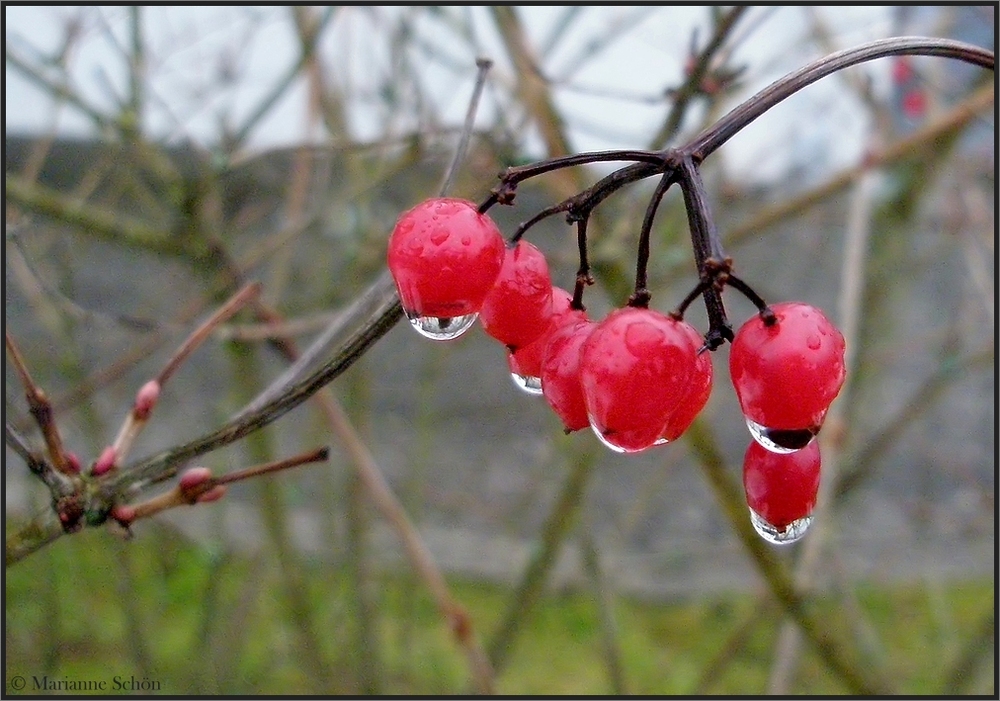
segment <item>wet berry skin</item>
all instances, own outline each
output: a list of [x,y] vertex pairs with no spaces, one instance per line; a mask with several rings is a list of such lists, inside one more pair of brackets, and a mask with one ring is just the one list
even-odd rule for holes
[[789,453],[776,453],[768,450],[752,440],[744,456],[743,481],[748,507],[780,532],[790,524],[811,514],[815,506],[820,480],[821,460],[818,442],[814,440],[800,450]]
[[[662,437],[669,441],[673,441],[680,437],[689,427],[708,402],[711,394],[713,379],[712,353],[706,348],[705,350],[698,353],[691,377],[688,383],[688,387],[677,408],[668,421]],[[682,327],[691,339],[692,344],[700,351],[704,344],[704,338],[691,326],[685,323]]]
[[754,314],[735,334],[730,351],[730,376],[744,415],[752,421],[766,428],[787,431],[806,429],[816,432],[822,424],[828,409],[842,387],[846,376],[845,363],[845,342],[842,334],[818,308],[799,302],[786,302],[770,306],[777,321],[768,326],[759,314]]
[[611,312],[592,332],[584,345],[581,363],[581,380],[591,425],[597,434],[609,447],[622,452],[637,452],[664,442],[663,435],[668,422],[687,392],[696,361],[697,348],[685,328],[685,323],[646,308],[626,307]]
[[531,243],[522,239],[513,247],[507,246],[501,271],[493,287],[484,300],[479,317],[480,324],[487,334],[513,349],[526,345],[547,331],[552,311],[552,283],[547,262],[542,252]]
[[397,287],[403,309],[409,317],[426,317],[449,318],[478,313],[499,275],[504,259],[505,243],[500,231],[488,216],[478,213],[475,203],[457,198],[440,197],[426,200],[400,215],[388,241],[387,262]]
[[580,378],[580,366],[583,345],[596,325],[593,321],[584,320],[567,322],[549,334],[541,369],[541,382],[542,392],[547,402],[557,415],[562,419],[566,432],[570,432],[585,428],[589,425],[589,421]]
[[550,335],[564,324],[579,321],[588,320],[585,311],[571,308],[572,294],[560,287],[553,286],[551,292],[551,300],[552,308],[547,330],[537,338],[528,344],[508,353],[508,362],[511,373],[525,377],[540,377],[544,352]]

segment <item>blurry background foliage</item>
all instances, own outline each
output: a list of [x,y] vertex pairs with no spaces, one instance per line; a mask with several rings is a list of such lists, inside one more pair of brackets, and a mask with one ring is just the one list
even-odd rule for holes
[[[738,273],[770,301],[797,299],[822,307],[849,335],[852,373],[823,433],[824,485],[816,520],[803,542],[782,549],[767,546],[750,531],[739,479],[748,436],[727,376],[728,345],[716,352],[714,395],[699,421],[679,443],[634,456],[611,454],[588,431],[566,436],[542,400],[519,393],[508,376],[503,351],[477,327],[453,344],[431,344],[400,323],[330,387],[472,622],[500,693],[995,693],[995,133],[993,73],[943,59],[878,60],[824,79],[762,117],[703,166],[713,211]],[[454,150],[475,81],[477,56],[493,60],[471,143],[450,193],[481,202],[505,166],[576,151],[678,145],[773,79],[826,53],[892,35],[949,36],[994,49],[994,6],[903,8],[653,8],[347,7],[325,8],[31,8],[6,5],[6,170],[5,329],[17,340],[37,381],[52,396],[65,441],[87,465],[110,440],[136,392],[197,323],[244,280],[262,281],[264,299],[290,323],[302,348],[382,272],[387,235],[400,212],[436,192]],[[355,473],[355,463],[310,400],[258,434],[199,460],[218,474],[322,445],[332,448],[330,462],[238,485],[224,500],[139,522],[127,542],[105,527],[64,538],[5,570],[6,677],[73,679],[148,678],[166,693],[466,693],[474,676],[461,645]],[[218,426],[279,374],[287,362],[257,336],[254,316],[242,312],[193,355],[172,380],[133,453],[137,458],[192,439]],[[652,184],[642,182],[602,204],[590,233],[598,282],[585,298],[594,319],[624,303],[633,279],[635,238]],[[650,273],[654,309],[669,311],[697,281],[680,196],[671,191],[656,217]],[[523,184],[513,207],[491,210],[504,231],[609,172],[607,166],[556,174]],[[5,456],[5,523],[9,534],[46,503],[47,494],[9,448]],[[576,262],[575,231],[555,216],[527,234],[548,255],[556,284],[571,289]],[[735,78],[701,93],[685,86],[684,65],[718,38],[709,76]],[[18,379],[5,359],[5,419],[35,439]],[[754,312],[747,301],[727,291],[729,316],[736,327]],[[705,312],[695,304],[688,318],[705,331]]]

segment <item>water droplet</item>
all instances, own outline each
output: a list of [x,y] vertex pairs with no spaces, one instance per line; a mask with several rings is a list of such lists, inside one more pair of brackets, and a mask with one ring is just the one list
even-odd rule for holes
[[434,230],[430,236],[430,239],[433,244],[439,246],[443,244],[450,237],[450,233],[445,227],[439,227]]
[[534,395],[542,395],[541,377],[521,375],[516,373],[511,373],[511,377],[515,385],[524,392]]
[[411,325],[422,335],[433,340],[450,340],[456,338],[469,329],[478,317],[478,312],[466,315],[451,317],[436,317],[408,316]]
[[817,334],[810,334],[807,339],[807,345],[809,349],[814,350],[820,350],[822,343],[821,337]]
[[636,453],[641,452],[649,448],[666,444],[669,441],[664,437],[660,437],[651,444],[640,448],[625,447],[615,442],[613,438],[605,434],[595,423],[593,417],[590,417],[590,426],[594,433],[602,444],[613,451],[619,453]]
[[796,520],[781,529],[774,526],[752,509],[749,508],[752,525],[763,539],[773,544],[783,545],[793,543],[803,537],[813,520],[812,514]]
[[805,447],[817,435],[810,429],[801,429],[797,430],[785,429],[770,429],[755,422],[748,417],[744,417],[750,433],[756,442],[768,450],[775,453],[784,454],[795,452]]

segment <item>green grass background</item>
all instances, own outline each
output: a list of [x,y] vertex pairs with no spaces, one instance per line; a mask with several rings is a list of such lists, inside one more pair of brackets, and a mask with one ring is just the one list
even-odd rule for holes
[[[100,530],[66,538],[6,571],[6,693],[15,674],[28,680],[24,693],[38,694],[33,678],[56,680],[149,679],[161,694],[356,694],[362,670],[378,673],[379,694],[451,694],[471,691],[466,660],[422,586],[404,573],[379,572],[372,575],[376,653],[366,659],[354,646],[350,575],[340,568],[317,562],[303,562],[300,581],[306,590],[307,615],[323,648],[314,657],[300,655],[301,616],[290,610],[281,594],[283,573],[273,559],[252,559],[186,541],[165,528],[148,526],[128,542]],[[530,614],[496,683],[501,694],[765,694],[780,619],[766,596],[752,592],[694,593],[685,599],[657,602],[613,598],[615,654],[608,655],[599,613],[591,591],[548,591]],[[867,654],[878,655],[905,694],[936,693],[956,681],[948,679],[972,629],[995,604],[993,580],[897,585],[860,584],[852,593],[868,627],[860,637]],[[498,584],[450,579],[454,595],[466,607],[480,635],[487,640],[513,594]],[[806,649],[793,688],[801,694],[840,694],[850,692]],[[993,693],[992,666],[972,664],[960,685],[979,693]],[[844,602],[820,598],[818,609],[834,610]],[[312,658],[325,664],[320,673],[310,667]],[[822,615],[828,625],[839,625],[837,616]],[[620,664],[616,687],[612,663]]]

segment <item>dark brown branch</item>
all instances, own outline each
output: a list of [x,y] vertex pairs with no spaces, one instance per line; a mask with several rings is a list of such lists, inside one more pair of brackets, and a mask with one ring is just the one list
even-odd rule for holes
[[702,292],[705,302],[710,324],[705,340],[710,350],[714,350],[726,340],[731,341],[734,337],[731,325],[728,321],[721,294],[721,284],[728,273],[729,263],[722,248],[718,233],[708,206],[706,191],[699,172],[690,155],[684,155],[679,158],[679,179],[684,198],[695,259],[701,282],[706,284]]
[[837,71],[875,59],[896,55],[920,55],[952,58],[993,70],[995,59],[993,52],[974,45],[947,39],[919,37],[895,37],[869,43],[829,55],[783,77],[742,103],[689,143],[682,149],[702,160],[719,148],[737,133],[772,107],[816,81]]

